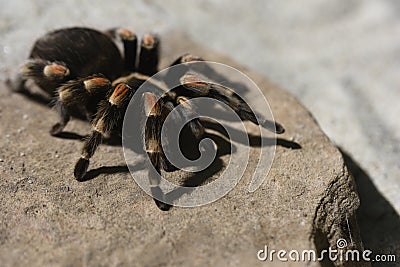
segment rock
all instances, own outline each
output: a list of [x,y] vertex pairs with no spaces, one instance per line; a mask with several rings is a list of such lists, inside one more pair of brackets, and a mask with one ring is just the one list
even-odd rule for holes
[[[266,180],[259,189],[252,193],[248,192],[247,187],[253,166],[251,162],[257,162],[257,147],[251,147],[249,166],[239,184],[224,197],[210,204],[194,208],[173,208],[167,212],[160,211],[151,199],[135,184],[126,167],[121,146],[102,145],[91,162],[90,181],[78,182],[73,178],[73,166],[79,155],[81,147],[80,139],[89,132],[90,128],[86,122],[74,120],[69,124],[64,138],[51,137],[48,132],[57,115],[49,108],[7,91],[2,84],[0,94],[0,105],[3,109],[0,137],[24,127],[25,131],[2,139],[0,154],[4,160],[12,163],[10,167],[1,166],[0,191],[1,198],[0,209],[0,258],[3,265],[24,265],[36,266],[51,265],[72,265],[107,266],[111,265],[160,266],[248,266],[270,264],[259,260],[256,254],[267,246],[269,250],[313,250],[319,252],[330,247],[336,250],[338,240],[343,239],[348,243],[345,249],[363,249],[355,216],[359,201],[353,179],[347,170],[340,152],[321,130],[312,116],[299,102],[286,92],[258,75],[245,70],[226,57],[209,51],[189,41],[186,36],[176,33],[170,33],[163,39],[164,65],[175,57],[188,51],[214,61],[222,62],[244,71],[262,88],[269,101],[275,118],[285,126],[286,132],[278,138],[274,162]],[[14,109],[20,109],[20,113],[29,115],[29,120],[16,119]],[[19,181],[29,176],[34,182],[27,187]],[[22,164],[18,151],[29,151]],[[336,265],[355,266],[353,262],[341,262],[337,259]],[[300,262],[300,265],[318,266],[318,263]],[[284,266],[299,264],[289,260]],[[273,263],[279,264],[276,254]],[[55,150],[60,157],[53,157]]]

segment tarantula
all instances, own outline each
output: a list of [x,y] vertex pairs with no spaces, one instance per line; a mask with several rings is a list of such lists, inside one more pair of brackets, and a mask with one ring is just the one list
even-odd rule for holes
[[[130,100],[140,86],[158,71],[159,53],[159,39],[156,35],[148,34],[144,35],[140,42],[135,34],[127,29],[117,28],[102,32],[93,29],[76,27],[62,29],[50,32],[37,40],[32,49],[28,60],[23,66],[17,77],[10,85],[14,90],[23,91],[27,90],[25,82],[29,79],[54,98],[54,107],[59,115],[59,121],[51,127],[50,134],[55,136],[60,134],[70,119],[72,112],[78,112],[84,115],[91,122],[92,130],[89,136],[84,142],[81,155],[74,168],[74,175],[77,180],[81,180],[87,172],[89,161],[104,138],[114,131],[121,131],[124,115]],[[160,138],[162,125],[166,117],[176,106],[183,104],[187,113],[194,112],[190,105],[185,105],[186,99],[203,96],[211,97],[219,100],[231,107],[242,120],[248,120],[277,133],[284,133],[284,128],[279,124],[268,120],[258,121],[249,106],[237,95],[227,87],[206,82],[199,82],[194,79],[193,74],[187,73],[181,79],[182,85],[168,92],[163,93],[159,99],[154,93],[143,93],[144,114],[147,118],[145,126],[144,143],[144,149],[147,154],[157,173],[152,173],[149,167],[149,176],[152,193],[159,192],[159,174],[162,169],[169,169],[169,163],[165,157]],[[194,119],[189,122],[193,138],[200,139],[204,131],[204,127],[199,119]],[[171,65],[203,60],[198,57],[189,54],[185,54],[174,61]],[[162,210],[167,210],[169,205],[153,197],[156,204]],[[119,50],[116,40],[123,44],[123,54]]]

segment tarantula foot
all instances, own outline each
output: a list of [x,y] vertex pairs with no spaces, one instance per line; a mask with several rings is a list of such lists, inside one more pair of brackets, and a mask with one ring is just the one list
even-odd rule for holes
[[169,172],[176,171],[178,168],[166,159],[164,159],[162,163],[162,168],[163,166],[164,171]]
[[278,134],[283,134],[285,131],[284,127],[280,124],[276,122],[275,123],[275,130],[276,128],[275,132]]
[[158,208],[163,211],[168,211],[172,206],[166,203],[160,201],[154,198],[153,198]]
[[49,133],[53,136],[58,136],[63,130],[65,126],[66,125],[64,125],[60,123],[56,123],[50,130]]
[[[164,202],[165,198],[165,195],[160,188],[161,187],[156,186],[155,187],[151,187],[151,191],[153,198],[154,201],[159,209],[163,211],[167,211],[173,206]],[[162,199],[162,200],[155,198],[155,196]]]
[[75,167],[74,171],[74,175],[76,180],[81,181],[85,174],[86,174],[89,164],[89,160],[88,160],[84,158],[80,158],[76,164]]
[[12,92],[18,93],[22,93],[22,92],[26,91],[26,88],[24,86],[24,80],[23,80],[20,78],[15,79],[15,80],[8,78],[7,78],[5,82],[6,85],[8,89]]
[[268,120],[266,120],[259,124],[263,127],[269,130],[278,134],[283,134],[285,131],[284,127],[280,124],[279,123]]

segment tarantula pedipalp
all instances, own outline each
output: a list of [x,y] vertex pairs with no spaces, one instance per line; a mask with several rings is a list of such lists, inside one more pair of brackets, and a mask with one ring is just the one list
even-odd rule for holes
[[[113,29],[103,33],[89,28],[66,28],[48,33],[36,41],[32,49],[30,57],[15,80],[9,84],[15,90],[23,92],[28,90],[25,86],[25,82],[29,79],[33,80],[37,85],[55,99],[54,106],[60,117],[59,121],[51,128],[50,133],[56,135],[60,134],[69,121],[71,112],[77,111],[85,114],[92,125],[92,130],[88,138],[84,142],[81,155],[74,168],[74,175],[77,180],[81,180],[86,173],[89,166],[89,161],[104,138],[114,131],[121,131],[123,120],[128,104],[139,87],[158,71],[159,51],[159,39],[156,35],[147,34],[142,38],[137,59],[138,39],[134,33],[125,29]],[[152,193],[159,195],[159,175],[162,169],[169,170],[174,169],[166,158],[161,143],[161,128],[166,117],[177,105],[184,105],[183,112],[179,113],[183,120],[189,114],[196,111],[185,101],[189,98],[202,97],[210,97],[221,101],[231,107],[242,120],[248,120],[277,133],[283,133],[284,129],[280,124],[264,119],[260,121],[245,101],[230,89],[224,86],[205,81],[199,81],[195,74],[189,72],[180,77],[181,85],[169,91],[163,90],[163,86],[159,82],[154,82],[154,86],[159,88],[162,93],[159,97],[149,92],[143,94],[144,113],[146,117],[144,140],[144,148],[154,168],[149,168],[149,176]],[[205,130],[199,118],[187,122],[193,139],[200,140]],[[185,54],[172,63],[172,65],[202,60],[198,57]],[[153,198],[160,209],[165,210],[169,207],[164,201]],[[119,39],[123,42],[124,51],[122,56],[114,40]]]

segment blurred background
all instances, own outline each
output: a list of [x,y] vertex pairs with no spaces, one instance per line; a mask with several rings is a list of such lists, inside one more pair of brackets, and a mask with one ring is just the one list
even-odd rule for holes
[[[394,229],[399,225],[400,202],[400,124],[397,118],[400,114],[400,0],[358,0],[336,1],[323,0],[283,1],[278,0],[258,1],[214,1],[200,0],[194,1],[162,0],[82,1],[78,0],[62,1],[46,1],[0,0],[0,79],[4,80],[29,55],[29,50],[35,39],[50,30],[61,27],[81,25],[103,29],[121,25],[140,33],[150,31],[165,34],[171,31],[183,31],[193,40],[211,49],[230,56],[240,64],[259,73],[292,93],[311,111],[324,131],[340,148],[356,176],[357,183],[361,191],[362,207],[360,217],[369,223],[360,225],[364,232],[377,224],[379,228]],[[371,245],[378,236],[389,234],[378,230],[375,237],[366,237],[366,245]]]

